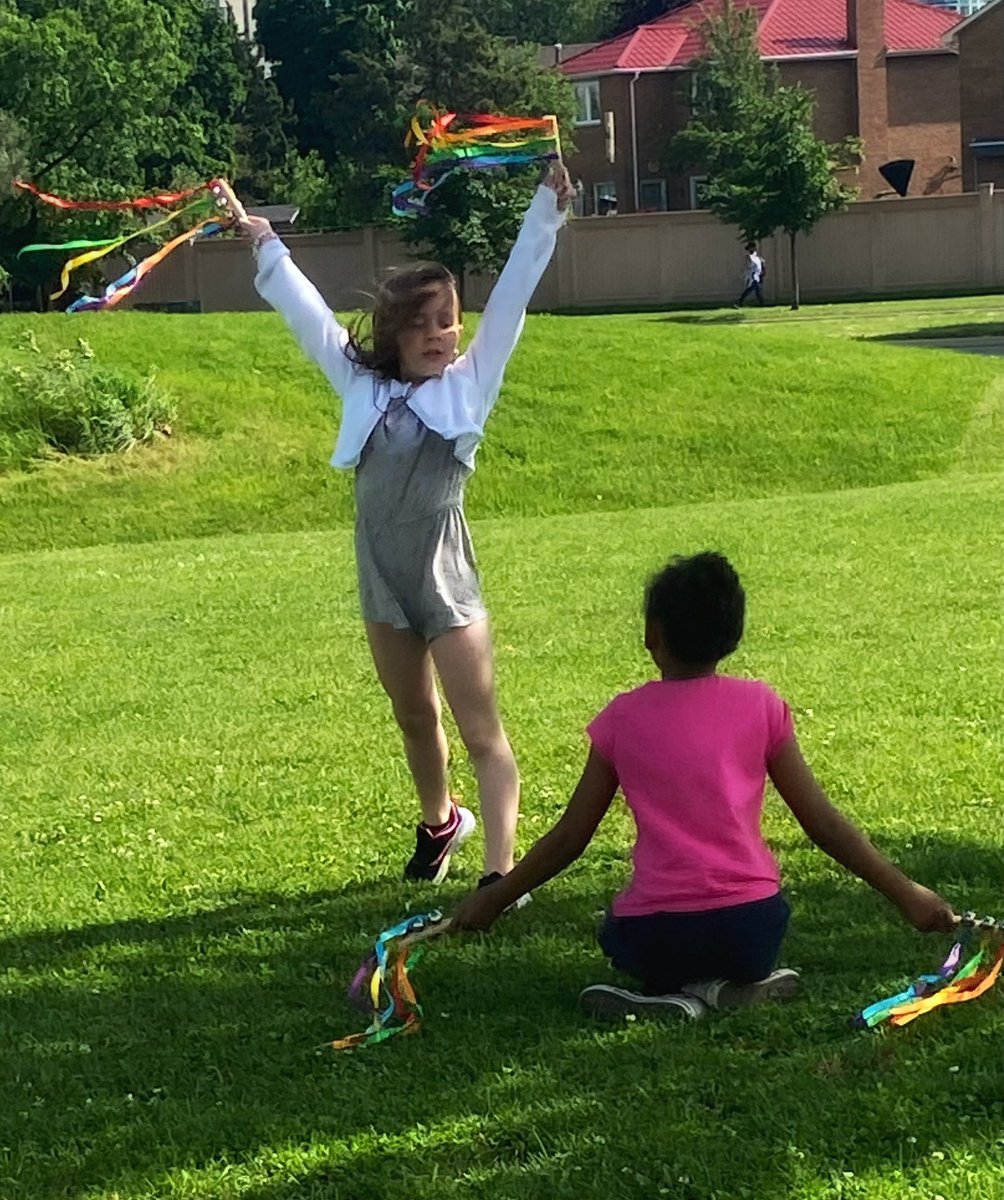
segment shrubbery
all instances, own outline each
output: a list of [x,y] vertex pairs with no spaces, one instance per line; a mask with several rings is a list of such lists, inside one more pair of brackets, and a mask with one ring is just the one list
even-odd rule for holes
[[30,331],[23,338],[19,354],[0,364],[0,470],[24,469],[60,455],[91,456],[126,452],[169,431],[177,410],[172,397],[158,386],[152,374],[143,377],[120,369],[100,366],[87,342],[79,338],[76,350],[60,350],[50,356],[43,354]]

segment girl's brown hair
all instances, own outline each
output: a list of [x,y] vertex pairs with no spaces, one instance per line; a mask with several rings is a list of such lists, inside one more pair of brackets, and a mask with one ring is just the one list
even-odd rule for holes
[[421,262],[394,272],[378,286],[371,313],[359,315],[349,327],[349,357],[356,363],[384,379],[400,378],[399,336],[417,314],[422,302],[428,298],[437,286],[446,283],[458,295],[457,280],[445,266],[429,262]]

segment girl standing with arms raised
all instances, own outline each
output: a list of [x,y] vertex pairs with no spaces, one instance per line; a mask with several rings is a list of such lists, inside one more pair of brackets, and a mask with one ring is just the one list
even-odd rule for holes
[[464,491],[488,417],[498,397],[506,364],[520,336],[528,303],[550,259],[573,192],[565,166],[553,164],[527,210],[519,236],[486,305],[478,330],[464,354],[457,354],[462,325],[456,280],[442,265],[421,264],[398,271],[379,287],[368,334],[360,322],[343,328],[265,220],[249,216],[244,223],[258,264],[255,286],[264,299],[284,317],[307,356],[318,365],[342,400],[342,419],[331,464],[355,471],[355,543],[362,614],[377,674],[390,699],[421,806],[415,852],[405,867],[405,878],[439,883],[446,875],[451,855],[475,829],[474,815],[451,797],[448,782],[448,753],[436,680],[437,673],[477,778],[485,838],[484,883],[511,870],[520,785],[516,763],[497,710],[491,637],[463,507]]

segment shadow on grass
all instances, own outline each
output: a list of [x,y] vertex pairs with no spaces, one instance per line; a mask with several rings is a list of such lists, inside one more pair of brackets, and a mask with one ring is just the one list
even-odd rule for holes
[[[621,866],[620,857],[599,851],[490,934],[435,942],[414,974],[428,1017],[421,1035],[350,1054],[336,1054],[322,1044],[360,1026],[343,993],[377,926],[400,917],[408,894],[391,884],[362,883],[322,894],[238,896],[216,910],[153,921],[132,921],[13,937],[0,944],[6,978],[0,1004],[7,1068],[0,1142],[0,1193],[8,1200],[95,1196],[239,1196],[256,1200],[347,1198],[638,1196],[777,1198],[805,1194],[811,1181],[880,1172],[926,1155],[994,1143],[1004,1108],[990,1037],[1001,1035],[1000,1000],[991,998],[886,1035],[851,1030],[849,1014],[937,963],[944,940],[919,938],[861,884],[829,871],[792,893],[795,919],[783,959],[804,971],[805,995],[790,1007],[721,1014],[686,1027],[639,1024],[608,1030],[591,1026],[575,1012],[575,995],[585,983],[613,978],[593,946],[597,879]],[[897,848],[904,868],[935,886],[990,897],[999,877],[999,854],[947,836]]]
[[951,340],[963,340],[975,338],[1004,338],[1004,322],[997,320],[979,321],[940,326],[925,326],[910,330],[890,333],[862,336],[856,339],[862,341],[897,342]]
[[658,318],[659,322],[687,325],[698,325],[703,326],[741,324],[745,319],[743,310],[730,309],[724,312],[720,311],[709,313],[672,314]]

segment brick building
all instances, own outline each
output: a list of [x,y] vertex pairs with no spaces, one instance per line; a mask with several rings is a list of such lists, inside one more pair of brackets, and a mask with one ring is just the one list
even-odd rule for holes
[[1004,0],[991,0],[990,4],[959,24],[953,32],[953,42],[958,51],[960,69],[961,135],[963,177],[965,190],[971,191],[981,184],[991,182],[1004,189]]
[[[960,20],[958,12],[910,0],[748,0],[758,14],[762,58],[777,63],[783,83],[799,82],[816,95],[815,132],[829,142],[856,135],[864,141],[865,159],[856,179],[862,199],[891,193],[877,168],[891,159],[915,159],[910,195],[934,195],[962,191],[961,148],[960,54],[950,35]],[[569,156],[569,168],[582,185],[580,207],[583,214],[699,208],[701,176],[675,176],[663,167],[666,146],[690,118],[691,64],[702,48],[697,28],[703,14],[718,7],[720,0],[689,0],[657,20],[568,57],[558,66],[575,84],[579,105],[575,154]],[[970,18],[974,42],[979,40],[978,23],[1000,17],[1002,0]],[[988,55],[983,90],[1003,86],[999,54],[995,74]]]

